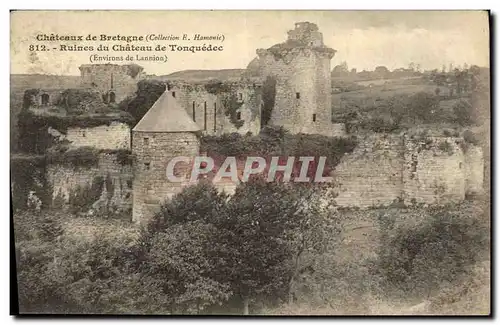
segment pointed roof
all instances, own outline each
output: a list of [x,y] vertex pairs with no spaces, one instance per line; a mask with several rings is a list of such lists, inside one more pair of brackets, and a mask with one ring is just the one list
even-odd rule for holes
[[133,129],[133,131],[146,132],[193,132],[200,131],[200,129],[187,113],[178,103],[175,97],[172,96],[172,92],[166,90],[153,105]]

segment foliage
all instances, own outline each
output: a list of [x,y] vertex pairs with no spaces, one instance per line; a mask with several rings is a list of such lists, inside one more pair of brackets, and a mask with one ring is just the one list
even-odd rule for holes
[[132,165],[135,158],[135,157],[131,151],[132,150],[126,149],[118,149],[111,153],[116,154],[116,160],[120,165],[125,166],[130,166]]
[[422,294],[429,295],[447,283],[452,284],[458,280],[469,271],[469,267],[484,258],[489,244],[489,232],[484,222],[475,216],[471,216],[452,210],[448,207],[430,208],[428,217],[411,227],[396,224],[393,215],[381,215],[381,240],[379,250],[378,268],[386,287],[393,287],[405,293]]
[[205,84],[204,85],[204,89],[209,93],[214,95],[218,95],[232,92],[232,87],[230,84],[217,81],[214,80]]
[[79,186],[72,191],[69,196],[69,201],[70,211],[74,213],[87,212],[92,206],[101,197],[105,183],[105,179],[99,176],[95,176],[90,185],[83,186]]
[[475,124],[476,122],[475,110],[474,109],[470,102],[465,100],[460,100],[460,101],[456,103],[453,107],[453,111],[456,117],[456,121],[459,125],[464,126],[469,126]]
[[230,93],[225,93],[222,98],[222,104],[224,108],[224,112],[225,116],[229,117],[230,122],[238,129],[244,124],[244,120],[239,120],[237,117],[239,110],[243,104],[243,102],[238,100],[238,98],[236,94],[232,92]]
[[[333,138],[319,135],[301,134],[290,134],[282,128],[267,127],[263,129],[259,135],[251,136],[242,136],[236,133],[217,136],[206,136],[201,139],[201,151],[205,152],[216,160],[220,157],[234,156],[241,159],[251,156],[259,156],[268,159],[273,156],[278,156],[284,158],[288,156],[307,156],[314,157],[316,163],[320,157],[326,157],[325,172],[329,172],[338,164],[345,153],[352,152],[358,142],[353,138]],[[311,171],[316,165],[311,163]],[[296,161],[297,166],[302,163]]]
[[100,150],[93,147],[85,147],[69,148],[66,146],[57,146],[51,149],[47,154],[47,162],[51,164],[59,164],[64,166],[76,168],[79,167],[97,167],[99,160],[99,156]]
[[46,178],[46,172],[47,162],[44,156],[24,155],[15,155],[11,157],[10,174],[12,205],[15,210],[20,209],[22,210],[27,208],[28,198],[31,192],[41,200],[43,208],[50,206],[52,197],[52,188]]
[[474,144],[472,145],[477,145],[479,144],[479,140],[477,136],[471,131],[469,130],[465,130],[463,134],[464,141],[467,143]]
[[44,153],[50,147],[57,143],[54,137],[49,134],[49,127],[54,129],[66,135],[68,128],[72,127],[89,128],[105,125],[109,126],[114,122],[125,123],[131,126],[135,121],[131,115],[122,111],[116,111],[112,114],[98,114],[76,115],[59,116],[55,115],[38,115],[28,111],[23,111],[18,114],[19,142],[19,149],[24,152],[33,153]]
[[134,97],[128,98],[124,100],[119,104],[119,108],[124,111],[128,112],[134,119],[134,124],[141,120],[142,118],[165,91],[166,89],[166,83],[162,82],[163,81],[145,79],[138,82],[137,86],[138,88],[136,93]]

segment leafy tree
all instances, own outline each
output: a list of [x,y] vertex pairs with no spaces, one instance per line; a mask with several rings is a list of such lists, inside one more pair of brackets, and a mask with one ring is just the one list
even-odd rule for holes
[[156,80],[142,80],[138,82],[138,89],[134,97],[128,98],[122,101],[119,105],[120,109],[124,110],[131,114],[135,119],[138,123],[160,96],[165,92],[166,88],[166,83]]
[[457,123],[462,126],[468,126],[472,125],[476,123],[476,113],[473,107],[469,101],[463,100],[458,101],[453,107],[453,110],[456,120]]
[[388,68],[384,66],[377,66],[374,71],[374,73],[377,77],[382,79],[386,79],[390,77],[390,72]]
[[478,261],[487,259],[489,238],[487,225],[477,216],[466,215],[459,210],[454,211],[449,207],[438,207],[428,210],[430,215],[412,227],[397,224],[394,216],[386,215],[381,216],[381,237],[379,251],[378,269],[385,281],[386,286],[392,286],[406,293],[423,293],[428,296],[435,290],[439,290],[442,285],[456,282],[469,271],[469,267]]
[[438,110],[439,103],[439,99],[435,96],[429,93],[423,92],[419,92],[409,97],[408,109],[410,116],[415,121],[419,120],[425,122],[432,121],[434,117],[434,113]]

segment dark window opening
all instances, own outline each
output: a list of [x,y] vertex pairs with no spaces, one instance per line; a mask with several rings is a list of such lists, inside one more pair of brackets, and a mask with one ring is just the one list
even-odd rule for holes
[[236,115],[237,119],[237,120],[241,120],[241,112],[237,112],[237,117]]
[[217,107],[216,103],[214,103],[214,134],[216,131],[216,117]]
[[205,100],[204,105],[204,130],[207,130],[207,104]]
[[109,95],[109,102],[111,103],[115,103],[116,97],[116,96],[114,92],[110,92]]
[[41,98],[42,104],[42,105],[46,105],[45,106],[49,104],[49,95],[47,94],[42,94]]
[[315,121],[316,123],[316,114],[313,114],[312,118],[314,123]]
[[238,94],[238,98],[241,102],[243,99],[243,94],[241,93]]
[[86,132],[84,131],[82,131],[82,137],[86,137]]
[[148,162],[149,163],[144,163],[145,169],[146,170],[150,170],[150,163]]
[[195,101],[193,101],[192,106],[192,115],[193,121],[197,122],[196,121],[195,108]]
[[459,167],[461,170],[462,166],[462,162],[459,163]]
[[176,95],[174,90],[172,93],[172,97],[174,97],[175,99]]
[[300,99],[300,94],[298,91],[296,94],[296,99]]
[[108,101],[108,94],[103,94],[102,97],[104,103],[107,103]]
[[144,140],[144,145],[149,145],[149,138],[146,137],[142,140]]

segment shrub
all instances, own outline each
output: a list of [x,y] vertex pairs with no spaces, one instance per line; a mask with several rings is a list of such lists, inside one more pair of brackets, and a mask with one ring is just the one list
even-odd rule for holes
[[92,206],[92,204],[99,200],[103,190],[103,186],[105,185],[105,179],[97,175],[88,186],[80,186],[70,193],[69,198],[69,203],[71,213],[87,212]]
[[467,131],[464,131],[463,136],[465,142],[468,143],[475,145],[477,145],[479,144],[479,140],[473,132],[469,130],[465,130]]
[[379,249],[378,269],[384,281],[385,289],[394,289],[407,295],[410,293],[418,295],[424,294],[428,295],[448,284],[453,284],[469,271],[469,267],[486,258],[489,242],[489,232],[487,226],[476,216],[465,215],[458,211],[451,211],[449,207],[431,209],[430,216],[414,226],[397,225],[393,217],[385,215],[380,218],[382,231]]
[[97,167],[99,160],[99,150],[93,147],[81,147],[70,149],[66,146],[59,146],[54,148],[48,152],[47,157],[48,163],[53,164],[58,164],[69,167]]
[[475,111],[470,102],[465,100],[461,100],[453,106],[453,111],[455,116],[455,120],[459,125],[464,126],[468,126],[472,125],[476,123],[476,116]]

